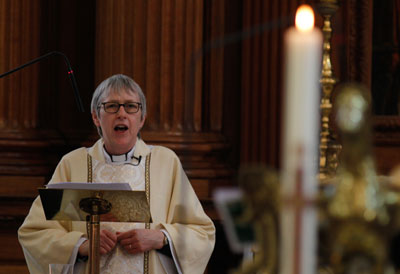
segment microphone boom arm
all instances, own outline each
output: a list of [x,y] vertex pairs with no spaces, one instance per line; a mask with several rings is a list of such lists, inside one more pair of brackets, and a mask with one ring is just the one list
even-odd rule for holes
[[0,75],[0,79],[6,76],[24,68],[28,66],[38,62],[53,55],[60,55],[63,57],[68,69],[68,73],[74,93],[75,100],[77,104],[78,108],[81,112],[84,112],[83,104],[79,93],[75,77],[73,73],[73,71],[69,61],[65,54],[62,53],[57,51],[53,51],[30,61],[18,67],[11,70]]

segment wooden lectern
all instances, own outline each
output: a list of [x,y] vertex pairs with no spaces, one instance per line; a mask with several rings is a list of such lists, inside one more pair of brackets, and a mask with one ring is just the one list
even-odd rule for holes
[[44,211],[47,220],[68,221],[86,221],[87,223],[90,247],[89,252],[89,264],[90,274],[100,274],[99,238],[100,232],[100,215],[107,214],[107,221],[116,222],[151,222],[150,208],[144,191],[134,191],[130,190],[129,184],[121,183],[58,183],[47,185],[47,188],[39,188],[39,193]]

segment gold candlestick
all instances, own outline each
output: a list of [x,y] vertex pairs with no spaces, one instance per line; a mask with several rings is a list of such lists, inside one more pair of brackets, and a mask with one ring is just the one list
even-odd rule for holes
[[321,112],[321,123],[320,144],[319,149],[320,153],[319,162],[319,178],[323,179],[331,177],[336,173],[336,169],[338,165],[338,154],[341,148],[331,130],[329,126],[329,119],[332,108],[331,98],[332,92],[337,81],[333,75],[331,60],[331,39],[332,35],[331,18],[338,8],[338,0],[321,0],[317,5],[317,9],[323,18],[323,52],[322,75],[320,82],[322,90],[321,102],[320,106]]

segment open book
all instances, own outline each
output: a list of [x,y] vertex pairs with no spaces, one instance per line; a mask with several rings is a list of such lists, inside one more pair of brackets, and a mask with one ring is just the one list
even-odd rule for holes
[[52,189],[69,189],[88,190],[132,190],[129,184],[130,183],[89,183],[69,182],[62,182],[58,183],[47,184],[45,188]]
[[145,191],[136,191],[131,189],[129,183],[87,183],[65,182],[55,183],[46,185],[46,188],[39,188],[39,192],[45,215],[47,220],[82,221],[86,221],[87,212],[86,208],[82,202],[92,204],[91,199],[97,203],[100,198],[101,206],[111,207],[108,215],[112,214],[112,218],[107,220],[103,219],[102,221],[123,222],[151,222],[151,217],[150,210]]

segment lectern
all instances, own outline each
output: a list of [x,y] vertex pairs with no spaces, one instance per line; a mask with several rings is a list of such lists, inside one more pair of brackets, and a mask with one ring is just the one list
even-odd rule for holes
[[144,191],[135,191],[129,190],[129,184],[103,183],[58,183],[48,185],[47,188],[39,188],[39,193],[45,215],[47,220],[70,221],[86,221],[87,223],[90,247],[89,252],[89,264],[90,274],[99,274],[100,268],[99,243],[100,225],[101,215],[107,216],[107,222],[151,222],[151,216],[148,202]]

